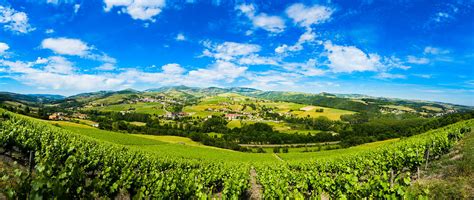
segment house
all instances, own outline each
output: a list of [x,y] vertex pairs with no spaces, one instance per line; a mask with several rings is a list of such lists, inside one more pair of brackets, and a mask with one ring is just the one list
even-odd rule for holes
[[225,117],[226,118],[229,120],[239,119],[238,118],[244,115],[238,114],[226,114]]
[[87,119],[88,116],[85,114],[79,113],[75,113],[71,116],[74,118],[83,119]]
[[54,113],[50,115],[49,115],[48,119],[51,120],[69,120],[69,119],[66,115],[66,114],[61,112],[57,112],[55,113]]
[[168,112],[163,116],[166,118],[170,119],[174,119],[187,116],[189,114],[185,112],[171,113],[173,112]]

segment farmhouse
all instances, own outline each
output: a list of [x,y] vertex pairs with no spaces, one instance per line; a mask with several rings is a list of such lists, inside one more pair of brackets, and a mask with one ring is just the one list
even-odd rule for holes
[[88,116],[85,114],[79,113],[75,113],[71,116],[74,118],[83,119],[87,119]]
[[69,120],[69,119],[65,113],[59,112],[55,112],[57,113],[54,113],[50,115],[49,115],[48,119],[51,120]]
[[242,116],[244,115],[238,114],[226,114],[225,117],[226,118],[229,120],[237,119]]

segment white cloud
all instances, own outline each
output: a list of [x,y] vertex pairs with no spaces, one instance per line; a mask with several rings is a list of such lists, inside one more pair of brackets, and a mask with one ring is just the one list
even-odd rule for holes
[[262,89],[267,90],[282,90],[282,88],[286,88],[283,90],[287,90],[290,88],[298,87],[297,83],[301,80],[301,75],[295,73],[291,73],[271,70],[270,71],[250,73],[246,74],[246,78],[252,82],[244,87],[249,87]]
[[115,70],[116,68],[114,64],[112,63],[105,63],[96,68],[98,70],[104,71],[108,71]]
[[225,42],[219,45],[215,45],[208,43],[203,44],[207,47],[204,51],[203,54],[205,56],[212,57],[216,59],[229,61],[231,60],[235,60],[236,58],[250,55],[260,51],[261,47],[259,45],[242,43],[229,42]]
[[8,44],[0,42],[0,55],[4,54],[9,48],[10,48]]
[[51,34],[55,32],[54,29],[48,29],[46,30],[45,31],[46,34]]
[[204,69],[200,69],[194,70],[189,72],[188,77],[191,81],[192,80],[197,83],[211,83],[219,81],[224,81],[228,83],[233,82],[237,78],[243,74],[247,69],[247,67],[238,66],[230,62],[217,60],[210,68]]
[[123,7],[122,12],[128,13],[133,19],[137,20],[148,20],[153,22],[155,21],[154,17],[159,14],[160,14],[166,3],[165,0],[104,0],[105,5],[104,9],[107,13],[114,7]]
[[74,7],[74,13],[77,14],[81,6],[81,4],[75,4]]
[[380,68],[381,70],[385,70],[386,71],[392,69],[398,69],[407,70],[411,68],[411,67],[406,65],[398,58],[394,56],[390,56],[392,57],[384,57],[381,62],[382,66]]
[[277,58],[267,57],[262,57],[258,55],[254,54],[248,56],[240,58],[238,61],[239,64],[244,65],[279,65],[279,61]]
[[417,64],[427,64],[429,63],[429,59],[423,57],[419,58],[414,56],[407,56],[407,61],[408,63]]
[[[6,72],[12,74],[11,77],[27,85],[34,86],[40,88],[47,88],[69,92],[73,89],[75,92],[86,91],[92,91],[110,89],[115,89],[125,83],[126,83],[126,80],[116,78],[111,75],[102,75],[78,74],[73,71],[74,68],[70,62],[61,57],[50,57],[46,63],[42,57],[33,62],[24,62],[20,61],[12,62],[13,61],[0,60],[0,66],[7,66]],[[36,67],[40,64],[48,64],[42,70]]]
[[319,64],[316,59],[309,59],[309,60],[303,63],[286,63],[282,64],[283,68],[289,71],[300,74],[306,76],[321,76],[326,74],[328,70],[325,70],[319,67]]
[[19,12],[11,8],[3,7],[5,6],[0,6],[0,23],[5,24],[4,27],[7,30],[11,31],[15,33],[20,33],[24,34],[32,31],[35,30],[28,22],[28,18],[27,14],[23,12]]
[[290,46],[286,44],[281,45],[276,48],[275,47],[275,52],[279,54],[283,54],[283,53],[300,51],[304,49],[303,44],[307,43],[311,43],[315,41],[316,37],[315,33],[309,28],[308,28],[306,32],[305,32],[300,36],[298,40],[294,45],[290,45]]
[[424,54],[439,55],[444,54],[448,54],[449,52],[449,50],[447,50],[443,49],[430,46],[426,46],[424,50]]
[[405,75],[399,74],[393,74],[385,72],[384,72],[377,74],[375,77],[375,78],[380,79],[405,79],[406,77]]
[[163,66],[162,67],[163,73],[168,74],[183,74],[186,70],[179,65],[180,64],[174,63],[170,63],[172,64],[167,64]]
[[243,13],[246,16],[251,20],[254,27],[261,28],[267,31],[274,33],[280,33],[284,31],[285,29],[285,24],[284,20],[280,17],[276,16],[270,16],[264,13],[256,14],[256,10],[254,5],[252,4],[246,5],[248,4],[243,4],[238,6],[237,5],[236,9]]
[[334,45],[330,42],[326,42],[324,45],[328,55],[328,60],[329,62],[328,67],[334,72],[345,72],[350,73],[356,71],[376,71],[381,65],[380,61],[381,59],[379,55],[375,54],[366,54],[361,50],[354,46],[344,46]]
[[279,65],[279,59],[271,57],[263,57],[257,54],[262,48],[258,45],[254,44],[240,43],[230,42],[226,42],[219,44],[212,44],[209,42],[204,42],[205,49],[203,52],[203,56],[211,57],[219,61],[233,62],[234,64],[243,65]]
[[178,33],[175,39],[175,40],[180,41],[185,41],[186,39],[186,37],[181,33],[179,33],[179,35]]
[[[48,61],[47,66],[45,66],[44,70],[47,72],[61,74],[72,74],[74,71],[75,70],[72,63],[65,58],[60,56],[52,56],[47,59]],[[38,63],[38,60],[35,62]]]
[[39,57],[38,57],[36,61],[33,63],[38,64],[46,64],[49,60],[45,58]]
[[319,24],[328,21],[331,17],[333,11],[331,8],[324,6],[318,5],[314,5],[310,7],[306,7],[306,6],[300,3],[297,3],[292,5],[286,9],[286,13],[292,20],[293,18],[294,23],[304,27],[309,27],[312,25]]
[[80,40],[76,39],[62,38],[48,38],[44,40],[43,40],[41,44],[42,48],[47,49],[49,49],[58,54],[84,56],[88,54],[88,50],[92,49],[85,43]]
[[47,0],[46,2],[49,4],[58,4],[59,2],[59,0]]
[[102,62],[102,65],[96,68],[98,70],[109,71],[115,69],[116,59],[109,56],[101,52],[97,52],[97,50],[91,46],[82,41],[78,39],[64,38],[47,38],[42,41],[41,46],[44,49],[50,49],[55,53],[61,55],[68,55],[79,56],[82,58],[94,60]]

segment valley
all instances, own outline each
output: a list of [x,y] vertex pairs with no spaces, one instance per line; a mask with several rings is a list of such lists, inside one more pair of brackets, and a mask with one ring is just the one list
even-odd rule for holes
[[[440,103],[369,97],[336,95],[325,93],[318,94],[262,91],[249,88],[199,88],[176,86],[143,91],[129,90],[96,92],[53,98],[6,93],[0,94],[1,151],[0,174],[14,182],[0,181],[0,185],[18,192],[20,187],[39,184],[38,189],[30,189],[35,194],[45,195],[52,192],[43,183],[64,185],[77,191],[75,195],[89,198],[145,195],[154,198],[192,198],[197,197],[231,199],[292,197],[296,199],[325,197],[338,198],[368,196],[382,198],[389,196],[406,197],[420,193],[418,188],[410,187],[420,177],[413,175],[425,162],[431,162],[449,151],[465,133],[472,132],[474,115],[472,107]],[[31,166],[34,171],[33,175],[27,169]],[[76,185],[77,180],[88,180]]]

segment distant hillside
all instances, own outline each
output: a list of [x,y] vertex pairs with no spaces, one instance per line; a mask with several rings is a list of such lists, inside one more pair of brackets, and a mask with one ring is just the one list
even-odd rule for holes
[[55,101],[64,99],[65,97],[60,95],[46,94],[20,94],[8,92],[0,92],[0,102],[8,101],[19,102],[27,104],[40,103],[47,103]]
[[250,97],[264,99],[274,101],[281,101],[333,108],[357,112],[364,112],[401,113],[415,113],[423,115],[430,115],[443,114],[467,110],[473,110],[473,107],[438,102],[420,101],[379,97],[375,97],[359,94],[340,94],[324,93],[316,94],[297,92],[271,91],[264,91],[252,88],[236,87],[227,88],[211,87],[204,88],[194,87],[182,86],[170,86],[139,91],[133,89],[129,89],[117,91],[102,91],[78,94],[73,96],[65,97],[58,95],[45,95],[39,94],[27,95],[4,92],[0,93],[0,101],[20,102],[25,104],[46,103],[50,103],[54,102],[62,107],[78,107],[88,105],[104,105],[119,104],[140,98],[153,98],[160,96],[187,104],[198,101],[203,98],[228,93],[233,93]]

